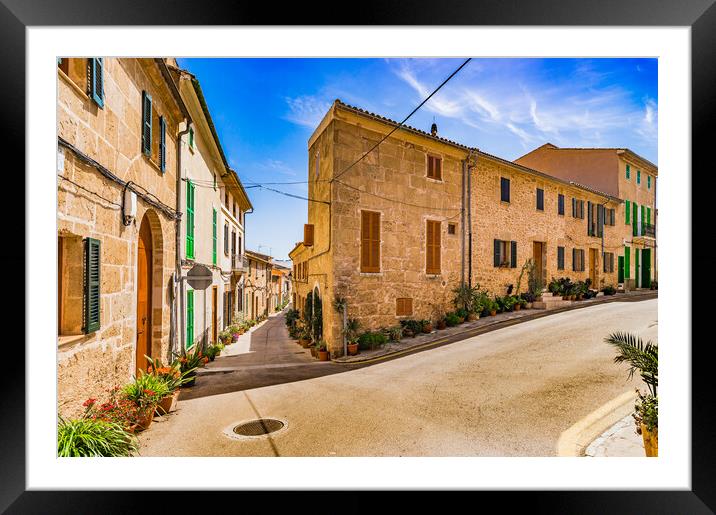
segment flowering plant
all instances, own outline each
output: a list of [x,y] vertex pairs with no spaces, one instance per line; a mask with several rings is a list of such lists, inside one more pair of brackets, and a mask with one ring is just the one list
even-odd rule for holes
[[191,380],[190,374],[196,369],[182,370],[182,363],[180,359],[174,361],[171,365],[165,366],[159,358],[155,359],[148,357],[147,358],[150,363],[147,373],[153,374],[166,383],[170,393],[178,389],[184,384]]
[[159,376],[140,371],[139,375],[135,378],[134,382],[126,384],[122,391],[125,396],[136,404],[142,412],[151,409],[153,410],[160,400],[170,393],[168,385]]
[[96,398],[89,398],[83,404],[85,411],[83,417],[88,419],[118,424],[127,430],[139,422],[140,415],[139,408],[135,402],[129,399],[121,393],[119,387],[116,386],[106,391],[109,393],[109,400],[100,404]]

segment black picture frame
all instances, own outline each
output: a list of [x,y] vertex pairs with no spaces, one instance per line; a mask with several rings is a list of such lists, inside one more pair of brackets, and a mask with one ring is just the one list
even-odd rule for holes
[[[667,170],[699,182],[693,193],[691,206],[675,207],[692,210],[692,241],[707,240],[711,230],[698,231],[697,226],[710,217],[705,211],[714,202],[706,196],[714,189],[716,171],[709,159],[716,131],[716,0],[683,0],[666,3],[647,0],[590,1],[548,0],[517,2],[499,0],[465,3],[455,1],[395,3],[369,1],[341,16],[335,5],[289,3],[280,7],[258,2],[242,2],[229,6],[222,3],[175,0],[170,2],[75,0],[0,0],[0,42],[3,76],[1,100],[5,149],[25,149],[25,94],[26,27],[42,25],[281,25],[285,24],[328,25],[460,25],[691,26],[692,120],[692,169],[703,173]],[[716,461],[712,388],[707,382],[711,373],[710,338],[704,338],[692,347],[692,487],[690,491],[653,491],[479,492],[480,502],[495,500],[506,509],[525,502],[533,513],[713,513],[716,509],[715,467]],[[0,375],[2,386],[2,423],[0,427],[0,510],[9,513],[131,513],[149,508],[186,511],[197,495],[188,491],[158,496],[150,492],[109,492],[25,491],[25,356],[12,356]],[[305,491],[290,498],[272,491],[271,509],[284,509],[302,504],[298,496],[321,510],[340,502],[340,512],[361,512],[376,507],[370,493],[353,492],[322,494],[319,503]],[[24,220],[18,217],[4,227],[6,241],[14,241],[12,253],[0,253],[0,261],[5,271],[25,268],[24,242],[26,238]],[[709,304],[692,295],[691,301],[693,330],[685,326],[683,342],[668,342],[688,352],[689,340],[696,342],[697,328],[706,317]],[[32,180],[51,180],[6,172],[4,190],[20,200]],[[709,250],[684,249],[684,260],[691,254],[692,270],[712,271],[713,259]],[[221,503],[227,496],[242,495],[242,503],[257,499],[256,493],[216,493],[212,493],[212,503]],[[423,492],[412,492],[409,498],[427,508]],[[462,493],[451,493],[451,506],[461,502]],[[24,293],[24,286],[11,284],[5,288]],[[14,297],[12,304],[17,311],[25,303]],[[24,168],[24,152],[14,153]],[[690,276],[682,279],[693,285]],[[26,322],[32,313],[24,313]],[[26,345],[44,345],[26,341]],[[19,282],[19,277],[5,279]]]

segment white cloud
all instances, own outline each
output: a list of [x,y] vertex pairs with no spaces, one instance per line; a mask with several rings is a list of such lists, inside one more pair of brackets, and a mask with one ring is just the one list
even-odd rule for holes
[[290,110],[284,118],[292,123],[312,129],[316,128],[330,107],[331,103],[314,96],[306,95],[294,98],[288,97],[284,98]]

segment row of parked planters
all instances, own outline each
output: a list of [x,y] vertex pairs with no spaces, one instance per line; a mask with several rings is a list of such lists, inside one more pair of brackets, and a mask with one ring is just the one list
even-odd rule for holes
[[202,349],[200,345],[193,345],[184,355],[174,354],[171,363],[165,365],[161,360],[145,356],[148,361],[147,371],[140,371],[132,382],[106,390],[105,399],[89,398],[83,404],[84,412],[79,418],[67,419],[60,416],[58,426],[58,457],[79,457],[102,456],[109,457],[132,456],[139,450],[136,434],[149,428],[155,416],[164,416],[176,410],[181,388],[189,388],[195,385],[197,370],[216,358],[226,346],[236,342],[239,336],[264,319],[265,316],[257,320],[249,320],[230,326],[219,334],[219,341]]

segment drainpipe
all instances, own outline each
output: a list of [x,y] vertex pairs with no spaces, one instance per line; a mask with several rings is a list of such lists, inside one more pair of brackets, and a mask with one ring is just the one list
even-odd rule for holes
[[181,198],[182,180],[181,155],[182,155],[181,148],[182,137],[189,132],[191,125],[191,120],[185,119],[186,126],[185,130],[179,132],[177,138],[177,160],[176,183],[176,208],[178,216],[176,220],[175,235],[175,289],[178,289],[178,294],[174,297],[179,299],[181,323],[178,328],[176,342],[180,347],[179,351],[182,356],[185,356],[185,341],[186,335],[184,329],[186,327],[185,300],[184,291],[185,287],[182,279],[181,260]]
[[[471,289],[472,285],[472,272],[473,268],[472,263],[472,258],[473,228],[471,214],[472,210],[471,207],[471,180],[472,168],[476,168],[468,163],[467,172],[467,212],[468,234],[468,284]],[[476,164],[477,157],[471,151],[469,157],[475,156],[475,162]]]
[[467,165],[465,159],[462,162],[462,176],[461,219],[461,285],[465,284],[465,246],[466,239],[465,216],[466,192],[466,173]]

